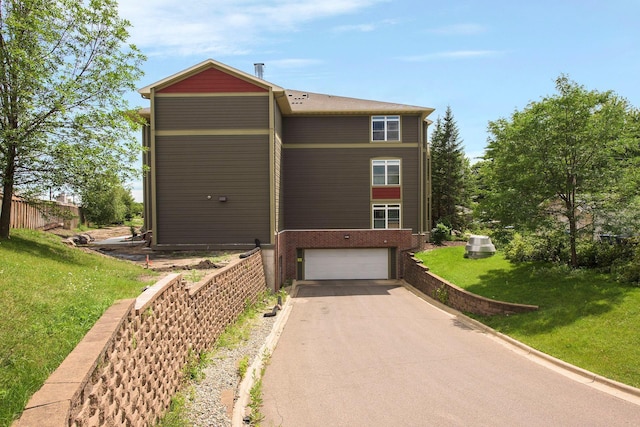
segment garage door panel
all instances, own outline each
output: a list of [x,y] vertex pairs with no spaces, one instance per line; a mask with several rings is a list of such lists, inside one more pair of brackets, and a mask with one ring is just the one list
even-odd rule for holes
[[369,249],[309,249],[305,250],[305,279],[310,280],[360,279],[388,279],[389,275],[389,250],[386,248],[373,248]]

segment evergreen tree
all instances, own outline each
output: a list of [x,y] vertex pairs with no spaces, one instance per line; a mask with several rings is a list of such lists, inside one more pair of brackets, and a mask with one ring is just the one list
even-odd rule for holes
[[432,216],[434,224],[442,223],[455,229],[462,229],[465,225],[464,217],[460,209],[468,205],[467,182],[469,178],[469,160],[464,156],[462,141],[459,136],[458,128],[449,105],[443,118],[437,117],[431,140],[431,168],[432,190]]

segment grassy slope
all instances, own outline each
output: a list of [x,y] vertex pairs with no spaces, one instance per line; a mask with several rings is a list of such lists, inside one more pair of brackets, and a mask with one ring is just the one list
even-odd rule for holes
[[618,284],[607,275],[585,270],[572,271],[567,268],[551,266],[539,263],[512,264],[504,259],[500,253],[491,258],[476,260],[463,258],[464,247],[453,247],[417,254],[425,263],[436,274],[476,294],[505,301],[540,305],[539,312],[508,316],[476,317],[480,321],[533,347],[566,361],[604,376],[640,388],[640,335],[637,330],[640,320],[640,288]]
[[12,230],[12,237],[8,240],[0,240],[0,426],[10,425],[13,418],[18,415],[32,394],[39,389],[48,376],[64,359],[106,309],[117,299],[137,297],[145,285],[142,280],[143,274],[153,281],[148,271],[129,263],[67,247],[61,243],[59,238],[45,233],[27,230]]

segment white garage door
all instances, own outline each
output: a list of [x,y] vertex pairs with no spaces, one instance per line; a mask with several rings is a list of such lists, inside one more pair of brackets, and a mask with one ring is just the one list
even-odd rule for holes
[[306,249],[304,252],[304,275],[306,280],[360,279],[389,279],[389,250],[385,248],[376,248],[374,249]]

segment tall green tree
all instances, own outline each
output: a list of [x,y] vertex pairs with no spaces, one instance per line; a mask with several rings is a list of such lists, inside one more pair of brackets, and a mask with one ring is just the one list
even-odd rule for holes
[[91,223],[99,225],[107,225],[117,223],[122,223],[127,219],[131,219],[131,212],[134,201],[130,191],[124,187],[116,174],[112,173],[108,173],[101,176],[100,179],[93,180],[83,187],[81,194],[84,217]]
[[0,215],[0,238],[9,238],[12,195],[18,190],[22,196],[33,196],[51,188],[77,190],[90,181],[92,175],[117,170],[123,177],[134,172],[133,161],[137,157],[139,148],[132,130],[137,120],[125,101],[124,93],[135,90],[134,84],[141,75],[140,66],[144,58],[136,47],[127,43],[129,23],[118,16],[117,0],[0,0],[0,179],[4,195]]
[[[524,110],[514,112],[510,119],[500,119],[489,123],[490,136],[483,167],[483,178],[487,180],[490,190],[485,192],[482,209],[493,219],[500,220],[503,225],[512,225],[535,231],[545,225],[568,228],[567,236],[572,266],[577,266],[576,244],[579,220],[583,214],[594,215],[598,207],[614,201],[610,196],[618,191],[624,177],[628,176],[624,171],[636,161],[638,141],[634,131],[635,114],[627,101],[610,91],[603,92],[588,90],[572,81],[566,76],[562,75],[556,79],[556,94],[531,103]],[[637,187],[626,196],[637,195]],[[614,206],[609,203],[608,210]]]
[[434,223],[443,223],[451,227],[460,229],[464,227],[464,218],[460,213],[460,209],[468,205],[469,199],[467,188],[470,168],[469,162],[464,153],[462,141],[459,136],[459,131],[450,106],[447,106],[444,117],[436,119],[431,139],[431,168],[432,190],[432,217]]

